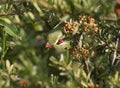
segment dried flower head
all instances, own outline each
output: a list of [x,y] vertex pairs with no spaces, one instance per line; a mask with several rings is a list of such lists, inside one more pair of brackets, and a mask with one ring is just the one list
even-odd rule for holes
[[80,25],[84,25],[79,28],[83,29],[84,32],[87,32],[92,31],[97,32],[98,30],[98,24],[97,26],[96,22],[94,18],[87,15],[80,15],[78,18],[78,22]]
[[76,22],[66,22],[64,23],[63,32],[65,34],[72,34],[72,33],[75,29],[77,25]]
[[90,52],[86,49],[82,47],[81,50],[82,54],[85,56],[87,56],[89,53]]

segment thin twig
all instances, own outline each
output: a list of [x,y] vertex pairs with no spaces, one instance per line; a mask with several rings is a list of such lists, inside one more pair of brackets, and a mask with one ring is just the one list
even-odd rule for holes
[[119,20],[117,18],[113,17],[102,17],[104,18],[99,18],[102,20],[114,22],[117,22]]
[[4,14],[0,14],[0,17],[9,16],[17,15],[14,13],[2,13]]
[[[119,42],[119,37],[117,37],[117,39],[115,45],[115,49],[113,55],[112,65],[113,65],[117,56],[117,50]],[[120,31],[119,29],[118,36],[119,36],[120,35]]]

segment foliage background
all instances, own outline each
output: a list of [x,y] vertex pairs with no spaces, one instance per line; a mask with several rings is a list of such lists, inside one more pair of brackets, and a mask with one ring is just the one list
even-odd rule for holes
[[[120,67],[119,69],[120,63],[120,44],[119,40],[120,34],[119,17],[119,13],[115,13],[114,9],[116,1],[114,0],[108,1],[110,0],[0,0],[0,53],[1,57],[0,64],[0,88],[60,88],[120,88]],[[63,31],[65,21],[66,22],[73,22],[77,19],[81,20],[80,16],[87,15],[95,19],[98,29],[97,33],[91,28],[92,31],[88,32],[83,32],[84,26],[78,26],[76,34],[65,35]],[[76,54],[72,56],[70,52],[69,54],[69,50],[77,46],[82,48],[75,43],[76,36],[77,38],[84,37],[81,41],[83,47],[90,51],[86,58],[83,52],[82,56],[75,60]],[[63,39],[62,44],[57,44],[58,40]],[[80,56],[82,51],[76,53],[78,53]],[[77,25],[81,25],[79,22]]]

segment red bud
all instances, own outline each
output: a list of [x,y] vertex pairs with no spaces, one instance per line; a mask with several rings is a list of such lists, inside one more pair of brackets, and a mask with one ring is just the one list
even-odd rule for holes
[[70,55],[72,55],[76,53],[76,51],[75,50],[71,50],[70,53]]
[[115,5],[114,10],[116,14],[120,14],[120,0],[117,0]]
[[115,12],[115,13],[120,14],[120,8],[117,9],[116,7]]

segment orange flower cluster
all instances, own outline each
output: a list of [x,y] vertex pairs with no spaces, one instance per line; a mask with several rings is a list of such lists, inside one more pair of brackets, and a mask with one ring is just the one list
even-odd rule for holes
[[[84,32],[95,31],[93,32],[98,32],[98,25],[96,23],[95,19],[93,17],[86,15],[80,15],[76,21],[71,21],[73,22],[69,21],[65,22],[63,28],[63,33],[69,35],[67,34],[71,35],[75,29],[77,25],[78,26],[80,27],[77,28],[83,29]],[[79,24],[80,25],[78,25],[78,24]]]
[[94,18],[86,15],[80,15],[78,19],[78,21],[82,26],[83,30],[86,32],[93,30],[95,32],[99,31],[98,30],[98,25],[96,23]]
[[99,88],[99,85],[97,84],[88,84],[88,88]]
[[75,49],[74,49],[70,51],[70,56],[74,56],[74,59],[80,59],[81,58],[81,54]]
[[65,22],[64,28],[63,29],[63,33],[68,34],[72,34],[72,33],[76,27],[78,25],[74,22]]
[[81,50],[82,54],[85,56],[87,56],[89,53],[90,52],[86,49],[82,47]]
[[77,48],[73,49],[70,51],[70,55],[76,57],[73,59],[79,59],[84,56],[88,56],[89,52],[90,51],[86,49],[82,47],[83,48]]

